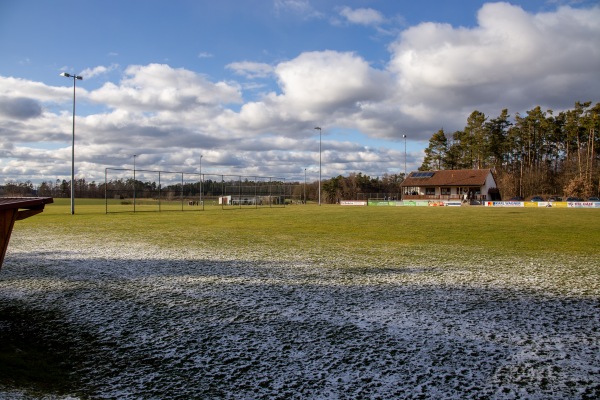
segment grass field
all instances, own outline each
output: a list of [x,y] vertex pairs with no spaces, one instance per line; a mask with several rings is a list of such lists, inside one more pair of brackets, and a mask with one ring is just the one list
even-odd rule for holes
[[199,211],[142,212],[105,213],[104,201],[78,199],[73,217],[65,200],[58,199],[40,215],[17,222],[0,277],[0,387],[7,396],[80,396],[84,398],[505,398],[598,398],[600,387],[600,209],[360,207],[297,205],[280,208],[223,209],[211,206]]
[[[506,252],[517,255],[546,255],[550,253],[580,255],[597,255],[599,251],[600,227],[600,213],[597,209],[497,208],[475,207],[419,208],[413,207],[346,207],[327,205],[288,206],[284,208],[235,208],[224,210],[219,206],[206,206],[204,211],[190,211],[198,208],[185,205],[184,211],[144,212],[144,206],[138,206],[136,213],[105,213],[104,201],[80,199],[76,202],[76,216],[69,215],[68,199],[57,199],[55,204],[49,205],[42,217],[22,221],[23,228],[38,227],[44,229],[55,229],[61,233],[89,236],[92,232],[101,237],[121,237],[125,240],[151,241],[159,246],[170,247],[182,245],[194,246],[200,241],[212,246],[231,245],[244,247],[267,244],[280,257],[290,250],[313,252],[315,245],[334,252],[385,247],[389,245],[412,246],[429,246],[434,245],[463,246],[469,249]],[[154,239],[150,232],[159,233]],[[177,209],[179,203],[170,209]]]

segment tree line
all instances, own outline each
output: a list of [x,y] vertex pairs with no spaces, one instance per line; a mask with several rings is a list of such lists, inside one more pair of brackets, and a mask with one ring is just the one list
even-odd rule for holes
[[543,111],[539,105],[523,115],[517,113],[512,121],[507,109],[503,109],[498,117],[492,118],[477,110],[469,115],[464,129],[450,134],[441,129],[431,136],[420,170],[465,169],[492,168],[503,198],[518,196],[526,197],[537,194],[581,197],[598,196],[600,189],[600,103],[576,102],[574,108],[556,114],[551,110]]
[[[70,180],[63,180],[57,179],[54,181],[42,181],[37,187],[29,180],[24,182],[10,181],[0,187],[2,196],[11,197],[26,197],[30,196],[53,197],[70,197]],[[82,178],[75,180],[75,196],[82,198],[104,198],[104,183],[98,185],[95,181],[89,182]]]
[[[253,194],[262,195],[270,194],[267,186],[272,185],[277,186],[274,193],[279,195],[283,187],[283,195],[293,201],[317,201],[319,196],[319,187],[318,182],[310,182],[305,184],[297,181],[280,182],[244,181],[240,182],[234,181],[225,182],[218,180],[205,179],[200,190],[200,182],[189,182],[166,185],[161,185],[151,181],[145,182],[138,180],[121,178],[99,183],[83,179],[75,179],[75,198],[112,198],[117,197],[132,198],[135,190],[137,198],[149,198],[158,197],[159,191],[163,197],[180,197],[191,198],[199,196],[201,190],[204,197],[212,197],[227,194],[238,194],[238,189],[245,195]],[[371,177],[359,172],[323,180],[321,186],[321,200],[325,203],[335,203],[343,199],[355,199],[366,200],[373,197],[394,199],[400,197],[400,186],[405,174],[385,174],[381,177]],[[70,198],[70,181],[57,179],[53,181],[42,181],[37,187],[31,181],[21,182],[11,181],[0,187],[0,195],[11,197],[36,196],[60,198]],[[225,191],[223,185],[229,186]]]
[[[286,185],[284,182],[274,181],[267,182],[263,181],[226,181],[207,179],[203,181],[201,186],[199,181],[170,184],[159,184],[154,181],[145,181],[129,178],[125,179],[121,178],[111,180],[107,182],[98,183],[94,181],[88,182],[83,178],[75,179],[75,197],[86,198],[103,198],[107,195],[117,194],[124,197],[133,197],[134,191],[137,197],[156,197],[158,192],[169,193],[175,193],[184,197],[191,197],[198,196],[202,190],[203,196],[217,196],[222,195],[224,184],[237,189],[238,185],[245,188],[252,187],[250,192],[254,193],[256,187],[263,187],[260,194],[269,193],[264,187],[271,185]],[[10,181],[1,187],[3,196],[14,197],[25,196],[70,197],[70,181],[57,179],[54,181],[42,181],[37,187],[30,181],[22,182]],[[298,185],[298,182],[289,182],[287,185]]]
[[401,193],[400,185],[404,179],[404,174],[384,174],[380,177],[372,177],[359,172],[357,173],[350,173],[347,177],[341,175],[322,181],[322,201],[329,203],[336,203],[342,200],[367,200],[370,198],[393,199],[401,199]]

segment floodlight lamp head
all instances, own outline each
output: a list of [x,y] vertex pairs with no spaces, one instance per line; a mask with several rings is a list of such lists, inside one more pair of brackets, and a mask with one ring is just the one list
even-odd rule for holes
[[317,130],[321,130],[321,127],[316,127],[313,129]]
[[69,73],[63,72],[59,75],[65,77],[71,77],[71,75]]
[[72,76],[76,79],[81,80],[84,79],[80,76]]

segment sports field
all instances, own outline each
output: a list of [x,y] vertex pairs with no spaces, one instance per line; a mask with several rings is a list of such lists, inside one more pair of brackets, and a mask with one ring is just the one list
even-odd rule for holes
[[72,217],[67,203],[58,200],[40,215],[17,222],[0,276],[0,398],[96,398],[353,399],[357,398],[514,399],[591,399],[600,397],[600,210],[592,209],[458,207],[454,208],[356,207],[297,205],[272,209],[231,209],[208,207],[203,211],[105,213],[104,205],[80,199]]

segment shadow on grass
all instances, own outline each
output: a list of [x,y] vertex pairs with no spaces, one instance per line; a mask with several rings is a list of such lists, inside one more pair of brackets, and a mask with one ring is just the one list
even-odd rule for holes
[[[307,263],[283,264],[253,261],[152,258],[141,253],[118,259],[107,254],[86,259],[59,252],[24,253],[8,260],[0,278],[0,340],[7,340],[6,358],[14,366],[0,369],[0,383],[47,393],[77,393],[77,387],[86,395],[107,398],[378,398],[473,398],[598,399],[599,297],[550,297],[542,292],[496,287],[477,287],[477,281],[454,280],[439,267],[411,267],[383,265],[379,268],[332,269]],[[44,364],[34,365],[39,358]]]
[[0,387],[24,392],[31,396],[52,394],[60,396],[75,393],[79,386],[79,378],[77,374],[81,363],[81,352],[71,352],[72,347],[79,346],[83,343],[90,343],[90,338],[76,331],[64,323],[64,319],[60,311],[34,308],[22,301],[14,299],[10,300],[3,299],[0,303]]

